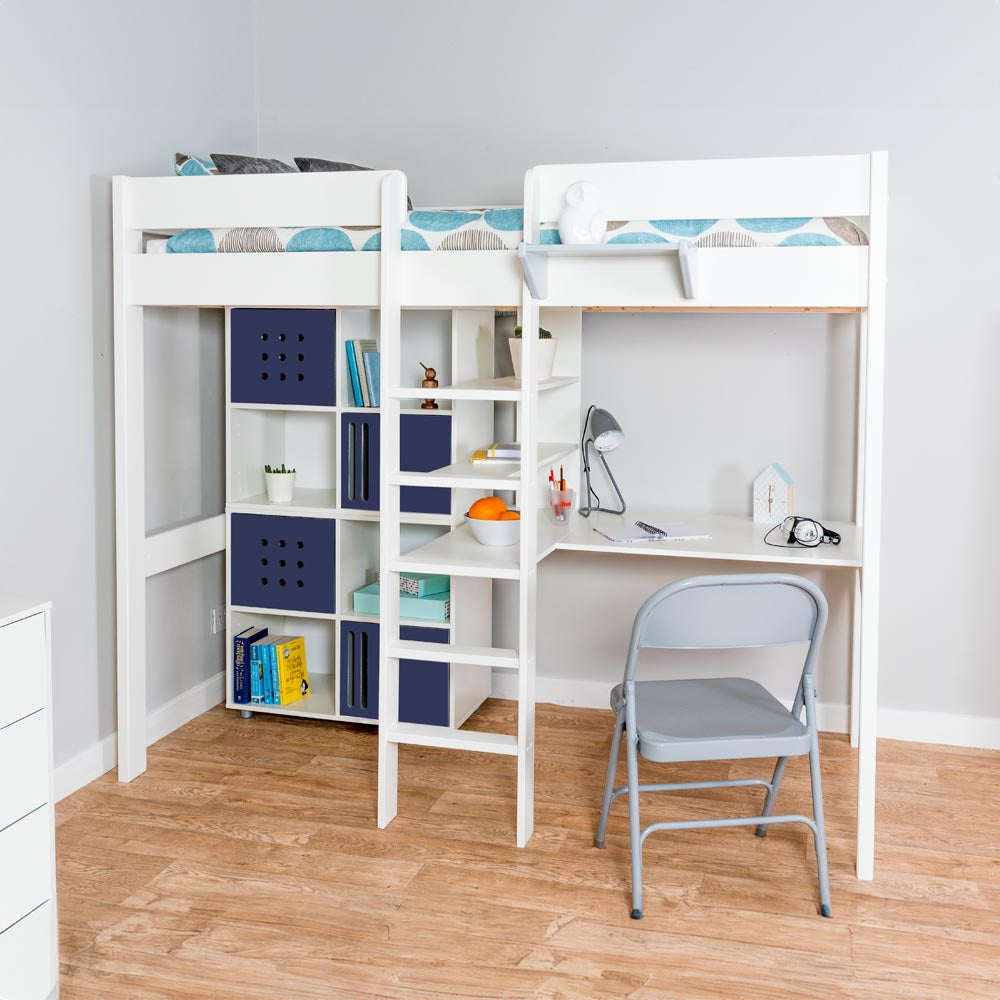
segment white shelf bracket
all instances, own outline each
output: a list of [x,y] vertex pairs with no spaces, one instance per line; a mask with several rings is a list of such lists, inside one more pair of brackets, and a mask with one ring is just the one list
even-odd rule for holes
[[547,298],[548,290],[548,255],[543,246],[522,242],[518,243],[518,255],[520,260],[525,281],[532,297],[537,300]]
[[697,245],[689,240],[681,240],[678,245],[678,257],[684,294],[687,299],[695,299],[698,279],[698,264],[699,258]]

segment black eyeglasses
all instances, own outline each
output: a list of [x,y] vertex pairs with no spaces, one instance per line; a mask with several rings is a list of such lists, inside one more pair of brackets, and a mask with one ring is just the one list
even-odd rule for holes
[[[795,545],[807,547],[816,547],[823,543],[839,545],[841,541],[841,535],[837,532],[827,528],[815,519],[797,516],[789,516],[771,528],[764,536],[765,543],[777,547],[785,547]],[[771,541],[771,536],[778,530],[785,541]]]

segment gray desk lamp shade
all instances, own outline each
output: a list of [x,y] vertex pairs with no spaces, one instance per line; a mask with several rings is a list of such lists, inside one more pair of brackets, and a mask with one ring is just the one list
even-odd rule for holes
[[[584,423],[581,441],[581,447],[586,485],[586,505],[580,507],[579,513],[585,517],[595,510],[618,514],[625,514],[626,506],[623,496],[604,456],[605,452],[611,451],[620,446],[624,440],[624,433],[617,421],[608,411],[592,405],[588,410]],[[595,449],[603,465],[620,503],[620,509],[607,508],[600,506],[600,499],[591,485],[590,450],[591,446]]]

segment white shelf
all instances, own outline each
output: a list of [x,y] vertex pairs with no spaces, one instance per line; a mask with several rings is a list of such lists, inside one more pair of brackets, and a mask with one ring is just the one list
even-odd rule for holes
[[452,532],[442,535],[428,543],[390,562],[390,569],[398,571],[440,573],[453,575],[512,580],[519,578],[519,545],[504,547],[494,547],[482,545],[474,538],[468,526],[463,524]]
[[[390,476],[390,484],[404,486],[423,486],[512,490],[518,489],[520,481],[520,462],[515,460],[510,462],[474,463],[470,461],[456,463],[430,472],[398,472]],[[539,443],[538,448],[538,463],[539,467],[556,465],[575,453],[579,447],[578,442],[568,443]]]
[[[433,398],[451,400],[519,401],[522,396],[522,386],[520,381],[511,376],[502,378],[478,379],[459,382],[453,385],[430,389],[415,387],[406,387],[391,391],[391,397],[402,400]],[[547,380],[539,381],[538,386],[539,393],[578,383],[580,379],[575,376],[556,376]]]
[[279,404],[232,402],[228,405],[233,409],[244,410],[255,410],[285,412],[310,412],[335,414],[338,410],[337,406],[314,405]]
[[310,695],[287,705],[244,704],[227,701],[226,707],[255,713],[333,721],[346,721],[373,724],[377,721],[337,714],[337,695],[335,674],[310,673],[309,679]]
[[333,613],[328,613],[274,608],[270,608],[236,605],[230,605],[230,611],[251,615],[262,615],[320,620],[325,621],[336,621],[339,616]]
[[[420,619],[399,618],[399,622],[402,627],[412,626],[451,630],[453,624],[449,621],[442,622]],[[380,616],[362,614],[351,612],[345,612],[338,616],[340,620],[362,623],[380,624]],[[443,644],[435,644],[440,651],[449,648]],[[437,657],[438,661],[449,659],[444,654]]]
[[336,491],[332,489],[300,488],[296,487],[293,492],[293,500],[289,503],[269,503],[266,494],[258,494],[233,501],[228,505],[231,512],[308,516],[329,518],[338,515],[336,504]]

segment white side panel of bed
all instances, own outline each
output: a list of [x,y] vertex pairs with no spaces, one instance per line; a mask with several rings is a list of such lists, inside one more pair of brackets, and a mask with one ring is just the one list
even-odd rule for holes
[[869,216],[869,155],[861,155],[593,164],[549,165],[534,168],[527,179],[533,190],[533,223],[556,221],[563,207],[563,196],[570,183],[588,179],[600,187],[602,203],[611,219],[693,219],[840,216]]
[[[215,228],[253,226],[272,226],[377,225],[381,217],[381,189],[383,179],[397,171],[352,171],[324,173],[177,177],[121,178],[121,186],[127,194],[125,229],[149,231],[169,231],[190,228]],[[405,207],[405,178],[403,183]]]

